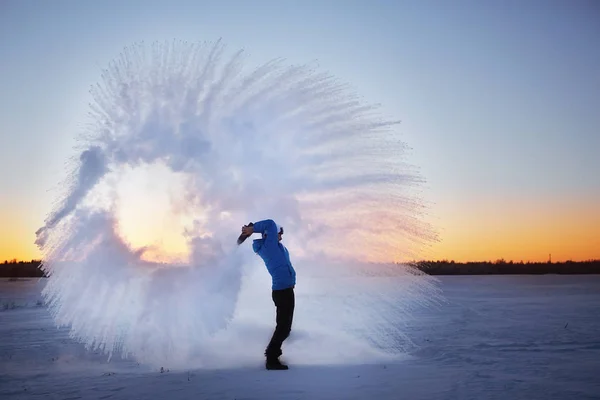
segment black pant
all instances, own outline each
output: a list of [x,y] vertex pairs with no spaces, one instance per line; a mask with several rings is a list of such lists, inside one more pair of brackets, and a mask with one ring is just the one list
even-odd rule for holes
[[283,342],[290,334],[292,325],[295,302],[294,287],[281,290],[272,290],[272,298],[276,308],[276,327],[270,342],[265,352],[268,359],[276,359],[282,354],[281,347]]

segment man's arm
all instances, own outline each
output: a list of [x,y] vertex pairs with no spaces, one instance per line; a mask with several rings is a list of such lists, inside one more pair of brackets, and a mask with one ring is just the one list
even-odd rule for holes
[[278,241],[278,235],[276,223],[271,219],[259,221],[254,223],[253,228],[253,232],[262,234],[266,234],[267,238],[266,239],[267,244],[268,242],[277,243]]

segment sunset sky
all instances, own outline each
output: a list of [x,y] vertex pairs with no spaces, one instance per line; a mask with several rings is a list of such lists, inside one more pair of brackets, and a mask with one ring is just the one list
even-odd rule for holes
[[[192,41],[215,40],[222,37],[230,48],[245,48],[251,55],[250,61],[263,62],[282,56],[292,63],[318,61],[323,69],[352,84],[367,101],[381,103],[384,113],[402,121],[399,132],[412,149],[409,161],[419,167],[427,182],[425,195],[431,206],[429,221],[439,230],[441,240],[426,253],[428,259],[481,260],[546,260],[551,252],[553,260],[600,258],[600,3],[592,1],[337,1],[238,1],[114,1],[92,2],[70,1],[1,1],[0,9],[0,260],[39,258],[34,235],[53,205],[55,186],[65,177],[65,166],[86,113],[90,86],[99,81],[100,71],[126,46],[138,41],[181,39]],[[175,240],[169,245],[176,249],[182,243]]]

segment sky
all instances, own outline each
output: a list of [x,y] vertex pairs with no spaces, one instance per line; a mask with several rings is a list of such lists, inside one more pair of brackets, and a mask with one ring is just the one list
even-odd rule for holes
[[257,63],[281,56],[293,63],[319,62],[320,67],[352,85],[367,101],[381,104],[384,113],[402,121],[398,133],[412,148],[409,159],[427,180],[425,195],[430,205],[428,220],[439,230],[440,240],[427,251],[428,259],[481,260],[547,260],[582,260],[600,257],[600,47],[600,5],[594,1],[337,1],[168,1],[87,2],[71,1],[2,1],[0,9],[0,260],[39,258],[34,235],[51,209],[56,186],[66,175],[65,165],[80,132],[90,98],[88,88],[99,80],[101,70],[125,47],[135,42],[178,39],[196,41],[223,39],[230,48],[244,48]]

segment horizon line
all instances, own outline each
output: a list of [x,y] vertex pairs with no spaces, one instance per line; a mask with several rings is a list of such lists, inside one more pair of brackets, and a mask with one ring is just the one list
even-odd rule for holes
[[[600,258],[593,258],[578,260],[567,259],[554,261],[552,260],[541,261],[523,260],[509,260],[501,258],[494,260],[489,259],[487,260],[477,260],[475,259],[467,261],[458,261],[451,259],[443,258],[445,259],[427,259],[400,261],[376,262],[368,262],[375,264],[385,264],[389,263],[398,264],[427,263],[451,263],[458,264],[481,263],[488,263],[499,264],[503,263],[508,264],[549,263],[575,263],[596,262],[600,262]],[[33,258],[28,260],[12,258],[14,259],[6,259],[2,262],[0,260],[0,264],[21,263],[28,263],[43,262],[43,259]]]

